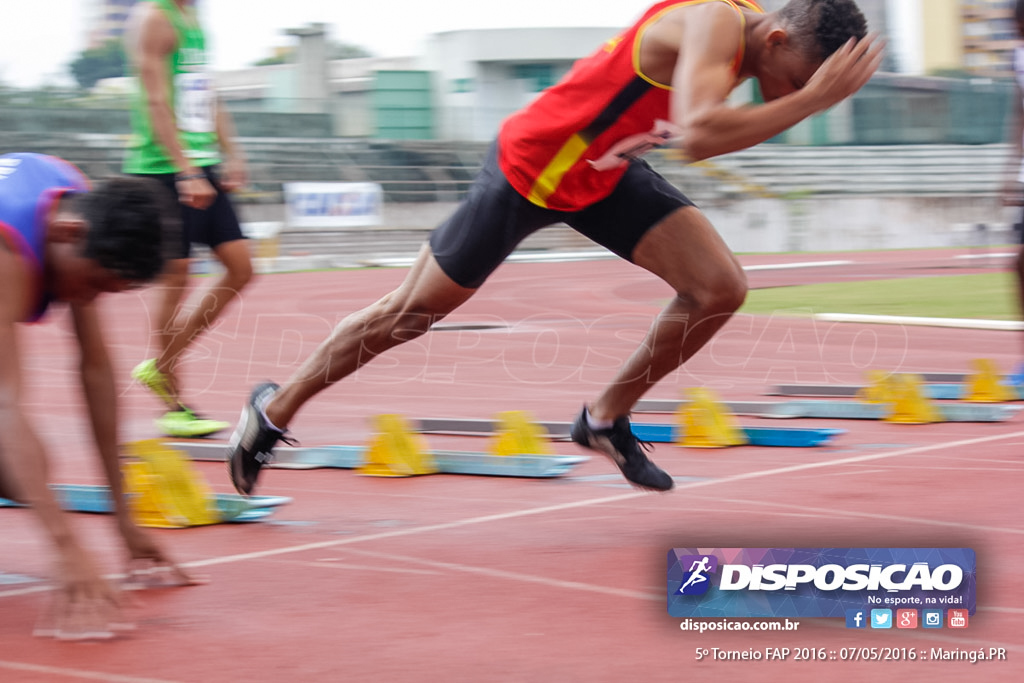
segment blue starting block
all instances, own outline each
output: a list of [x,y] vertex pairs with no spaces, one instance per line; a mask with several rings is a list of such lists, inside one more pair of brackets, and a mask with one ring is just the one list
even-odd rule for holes
[[[440,473],[466,475],[518,477],[523,478],[552,478],[566,474],[581,464],[589,460],[589,456],[561,455],[532,455],[528,454],[499,456],[478,452],[446,451],[429,451]],[[274,449],[275,460],[269,467],[285,469],[358,469],[364,464],[365,448],[360,446],[334,445],[328,446],[294,448],[282,447]],[[191,460],[224,462],[226,456],[226,445],[191,442],[175,442],[167,445],[177,450],[185,452]]]
[[[736,402],[723,404],[733,414],[772,419],[799,419],[883,420],[889,413],[890,408],[882,404],[832,400],[795,400],[770,402]],[[1022,407],[1003,404],[958,403],[954,404],[935,404],[943,422],[970,422],[984,423],[1009,421],[1020,411]],[[651,399],[639,401],[634,411],[638,413],[675,413],[684,402],[677,400]],[[958,387],[962,385],[944,385]]]
[[[247,497],[231,494],[213,494],[221,523],[238,523],[258,521],[272,514],[275,508],[291,502],[292,498],[277,496],[257,496]],[[100,514],[111,514],[115,511],[109,487],[92,485],[50,485],[62,509],[67,511]],[[22,504],[6,499],[0,498],[0,507],[24,507]]]
[[[783,447],[796,448],[815,447],[828,444],[834,437],[843,434],[845,430],[835,429],[753,428],[742,427],[741,430],[746,433],[749,445],[767,447]],[[480,435],[493,434],[498,425],[492,420],[438,419],[425,418],[417,421],[419,426],[418,431],[422,433]],[[678,443],[677,426],[670,424],[654,424],[632,423],[631,428],[637,438],[654,443]],[[540,426],[546,429],[550,438],[561,439],[568,439],[571,426],[569,422],[540,422]]]
[[[791,397],[822,398],[856,398],[865,387],[861,385],[778,385],[767,391],[768,395]],[[928,383],[922,384],[922,391],[925,397],[932,400],[945,400],[954,401],[967,399],[968,387],[963,383],[946,383]],[[1024,400],[1024,386],[1004,382],[1003,385],[1016,395],[1015,400]]]
[[[739,427],[740,431],[745,435],[749,446],[766,447],[802,448],[818,447],[829,444],[834,437],[843,434],[846,430],[836,429],[763,428]],[[681,440],[678,428],[671,424],[653,424],[635,423],[631,425],[634,435],[639,439],[654,443],[677,443]]]

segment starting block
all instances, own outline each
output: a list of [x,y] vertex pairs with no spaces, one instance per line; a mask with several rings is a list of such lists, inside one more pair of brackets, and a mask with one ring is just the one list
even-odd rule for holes
[[913,375],[895,375],[887,382],[885,389],[889,394],[883,396],[883,402],[891,406],[891,412],[886,416],[885,421],[901,424],[928,424],[943,421],[942,415],[923,393],[922,388],[922,377]]
[[[924,424],[938,422],[975,422],[980,423],[1003,422],[1012,419],[1022,408],[1008,405],[981,405],[1001,397],[1012,397],[1016,387],[1005,384],[988,361],[976,361],[976,371],[968,385],[923,384],[924,376],[899,373],[870,372],[867,386],[811,386],[800,388],[795,385],[776,387],[774,393],[793,396],[805,393],[810,395],[858,397],[860,401],[807,400],[764,402],[739,402],[720,404],[735,415],[747,415],[775,419],[829,419],[882,420],[906,424]],[[663,413],[681,410],[685,402],[660,399],[638,401],[635,412]],[[935,404],[934,399],[961,398],[969,393],[968,402]]]
[[[768,447],[813,447],[827,444],[832,438],[846,432],[838,429],[797,429],[740,427],[740,431],[748,445]],[[499,427],[495,421],[486,420],[433,418],[418,419],[418,432],[423,433],[463,435],[493,435]],[[654,443],[679,443],[682,431],[672,424],[653,424],[631,423],[632,432],[640,439]],[[557,440],[568,440],[572,423],[566,422],[545,422],[538,425],[547,431],[547,438]],[[567,457],[563,456],[540,456],[548,458]]]
[[867,374],[869,384],[861,388],[856,393],[856,397],[864,403],[873,404],[885,404],[891,402],[895,388],[896,376],[880,371],[869,371]]
[[[919,376],[922,381],[922,393],[927,399],[955,401],[960,400],[977,403],[998,403],[1024,400],[1024,386],[1004,378],[999,374],[994,362],[989,359],[972,360],[973,372],[969,374],[951,373],[924,373]],[[867,386],[855,385],[778,385],[769,390],[768,395],[795,397],[838,398],[858,398],[869,403],[878,403],[875,399],[879,392],[892,393],[887,384],[901,377],[903,373],[890,373],[870,372],[868,376],[869,382]]]
[[177,452],[166,447],[159,440],[146,440],[128,444],[128,453],[136,459],[123,466],[125,490],[133,517],[140,526],[160,528],[177,528],[215,524],[218,519],[211,492],[201,473]]
[[1014,401],[1021,399],[1019,390],[1015,387],[1005,383],[999,374],[993,361],[986,359],[979,359],[972,362],[975,370],[967,382],[965,389],[967,401],[985,403],[994,403]]
[[678,442],[680,446],[698,448],[719,448],[749,444],[748,436],[737,426],[733,417],[717,400],[716,396],[709,389],[697,388],[690,391],[690,402],[680,407],[677,416],[681,432]]
[[[405,464],[394,467],[400,471],[404,467],[415,469],[415,459],[429,457],[438,473],[447,474],[533,478],[554,478],[568,473],[590,458],[586,456],[572,455],[518,453],[497,456],[490,453],[457,451],[427,451],[421,440],[417,447],[421,453],[409,464],[409,451],[404,451]],[[368,461],[373,461],[376,468],[389,469],[388,459],[403,463],[395,448],[388,452],[389,444],[384,440],[377,445],[377,451],[371,456],[365,447],[346,445],[334,445],[315,447],[278,447],[274,449],[275,460],[267,467],[282,469],[362,469]],[[228,454],[224,444],[206,443],[195,441],[169,444],[186,453],[191,460],[223,462]],[[420,423],[413,431],[405,426],[407,436],[419,438],[418,434],[425,433]],[[455,431],[460,434],[481,432],[477,431]],[[404,476],[400,474],[386,474],[382,476]],[[495,431],[489,427],[488,433]]]
[[[202,475],[181,452],[167,446],[159,440],[146,440],[127,444],[127,452],[136,459],[124,466],[125,491],[134,520],[141,526],[160,528],[179,528],[215,524],[227,521],[252,521],[270,514],[273,508],[291,500],[278,497],[257,499],[213,494]],[[105,487],[95,487],[91,490],[83,487],[64,488],[68,504],[77,508],[98,505],[103,495],[110,496]],[[89,495],[95,499],[89,504]]]
[[405,477],[436,473],[438,469],[424,439],[410,430],[407,422],[399,415],[380,415],[375,418],[377,432],[368,445],[363,463],[359,467],[359,472],[370,476],[393,477]]
[[497,432],[491,443],[490,451],[492,455],[503,457],[523,454],[544,455],[551,455],[552,451],[545,439],[545,431],[531,419],[530,415],[523,411],[500,412],[497,416],[498,426]]
[[[244,523],[262,520],[272,514],[275,508],[291,502],[292,498],[276,496],[256,496],[248,497],[232,494],[219,494],[213,494],[213,504],[217,514],[217,523]],[[64,511],[99,514],[114,514],[114,506],[109,487],[93,485],[76,485],[56,484],[50,486]],[[6,499],[0,498],[0,507],[24,507],[22,504]]]

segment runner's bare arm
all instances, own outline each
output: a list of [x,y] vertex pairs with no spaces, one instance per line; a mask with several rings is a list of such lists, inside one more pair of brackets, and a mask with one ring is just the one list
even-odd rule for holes
[[232,117],[225,107],[218,102],[216,120],[216,133],[220,147],[224,155],[224,167],[222,185],[226,191],[235,191],[244,187],[248,180],[245,155],[236,140],[236,133]]
[[737,13],[722,2],[705,7],[703,21],[688,21],[683,27],[672,83],[672,120],[682,131],[682,149],[694,160],[704,159],[747,148],[765,141],[781,133],[807,117],[829,108],[859,90],[877,69],[882,59],[882,43],[873,37],[846,44],[825,62],[803,88],[767,103],[737,107],[728,103],[727,97],[737,83],[732,65],[738,46],[743,26]]
[[118,399],[112,366],[104,339],[98,313],[95,303],[71,305],[72,321],[81,352],[79,368],[80,378],[95,442],[115,505],[115,513],[120,527],[133,526],[124,493],[120,467],[120,457],[117,432]]
[[135,560],[150,561],[170,568],[180,583],[192,583],[191,578],[168,557],[157,543],[133,521],[124,491],[118,440],[118,417],[117,392],[112,365],[102,331],[102,326],[96,302],[85,304],[72,304],[71,309],[75,333],[81,350],[80,376],[96,445],[114,502],[118,528],[126,545],[130,562]]
[[56,549],[59,587],[53,610],[52,634],[69,635],[70,630],[93,635],[110,635],[110,622],[117,616],[117,596],[78,541],[48,484],[48,458],[41,440],[24,414],[20,351],[15,326],[24,317],[32,276],[20,258],[7,249],[0,248],[0,346],[4,351],[0,355],[0,464],[16,498],[31,507]]

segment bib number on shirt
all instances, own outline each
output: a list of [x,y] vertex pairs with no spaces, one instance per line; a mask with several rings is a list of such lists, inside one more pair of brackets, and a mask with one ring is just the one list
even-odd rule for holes
[[209,133],[215,131],[215,101],[213,93],[211,80],[206,73],[180,73],[175,78],[176,102],[176,117],[179,130],[192,133]]

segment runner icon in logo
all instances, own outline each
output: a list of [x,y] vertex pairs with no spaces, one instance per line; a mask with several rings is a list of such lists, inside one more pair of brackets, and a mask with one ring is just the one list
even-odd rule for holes
[[688,576],[679,589],[679,594],[686,595],[704,594],[707,591],[709,579],[708,575],[716,570],[717,566],[716,558],[709,556],[694,557],[688,571]]

